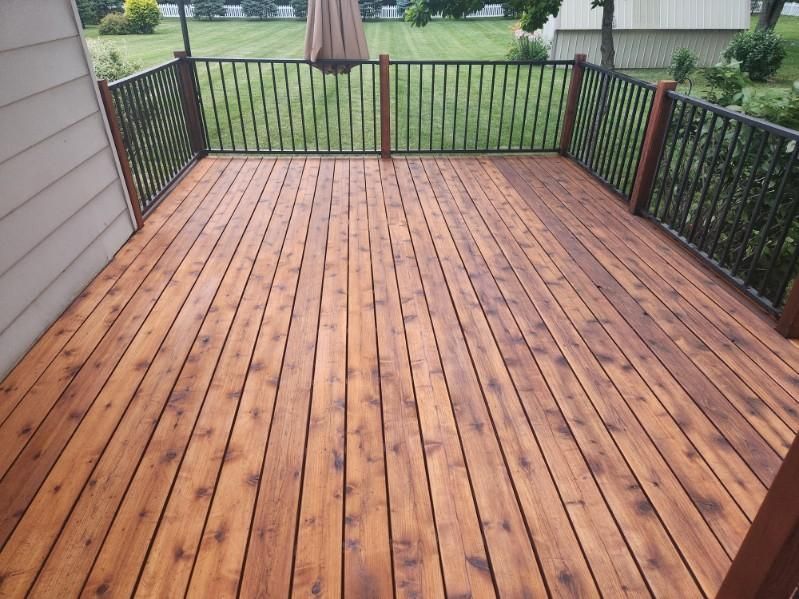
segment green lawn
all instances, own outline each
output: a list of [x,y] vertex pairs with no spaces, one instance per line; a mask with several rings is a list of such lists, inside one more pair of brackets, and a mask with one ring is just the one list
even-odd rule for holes
[[[368,22],[364,25],[371,56],[375,58],[382,53],[388,53],[395,59],[504,59],[512,38],[513,21],[509,19],[473,19],[466,21],[435,20],[424,28],[415,28],[401,21]],[[302,21],[280,20],[261,22],[230,20],[209,22],[190,20],[189,27],[193,54],[197,56],[218,57],[295,58],[302,57],[306,24]],[[140,64],[144,68],[170,60],[174,51],[183,47],[179,23],[176,19],[164,19],[153,35],[103,36],[125,51],[130,59]],[[86,38],[98,38],[97,27],[89,27],[86,31]]]

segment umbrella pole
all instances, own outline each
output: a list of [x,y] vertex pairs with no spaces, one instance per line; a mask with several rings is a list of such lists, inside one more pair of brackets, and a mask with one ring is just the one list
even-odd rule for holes
[[183,40],[186,56],[191,56],[191,52],[189,35],[186,17],[185,5],[184,0],[177,0],[180,21]]

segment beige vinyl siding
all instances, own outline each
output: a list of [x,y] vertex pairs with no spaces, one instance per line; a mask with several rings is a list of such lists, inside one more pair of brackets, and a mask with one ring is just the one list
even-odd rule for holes
[[[616,56],[616,67],[624,69],[635,68],[664,68],[669,66],[673,52],[678,48],[685,47],[689,48],[697,54],[700,66],[708,66],[718,62],[722,52],[736,32],[729,30],[714,31],[668,30],[663,31],[641,30],[615,30],[614,37]],[[576,53],[586,53],[590,62],[599,63],[601,59],[600,47],[601,39],[600,31],[585,31],[581,30],[567,31],[561,30],[556,32],[552,45],[552,59],[572,59]]]
[[0,241],[0,377],[7,373],[31,345],[108,262],[133,231],[133,220],[119,169],[71,0],[0,0]]
[[[750,0],[617,0],[615,7],[615,19],[614,28],[620,30],[678,30],[682,29],[695,30],[739,30],[749,28],[750,10]],[[591,0],[564,0],[559,14],[555,21],[555,28],[561,30],[592,30],[601,28],[602,9],[591,9]]]

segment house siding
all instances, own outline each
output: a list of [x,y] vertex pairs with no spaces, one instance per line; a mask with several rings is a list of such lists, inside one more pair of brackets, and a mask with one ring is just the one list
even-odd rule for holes
[[[697,54],[700,66],[709,66],[719,62],[721,54],[735,34],[733,30],[704,30],[700,31],[682,30],[614,30],[614,41],[616,53],[615,66],[622,69],[641,68],[665,68],[669,66],[674,52],[677,48],[687,47]],[[601,32],[585,30],[560,30],[555,32],[550,56],[554,59],[572,59],[576,53],[584,53],[588,55],[588,60],[597,63],[601,62]]]
[[7,373],[37,339],[106,264],[134,230],[134,222],[80,30],[72,0],[3,0],[0,4],[0,241],[0,378]]

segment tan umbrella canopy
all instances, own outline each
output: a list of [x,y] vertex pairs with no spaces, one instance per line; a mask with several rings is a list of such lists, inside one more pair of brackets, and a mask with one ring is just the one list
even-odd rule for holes
[[325,72],[344,72],[349,70],[349,62],[367,60],[369,56],[358,4],[358,0],[309,0],[305,44],[305,58],[313,63]]

